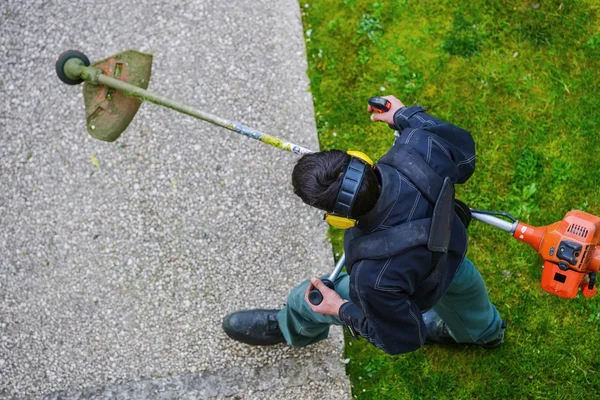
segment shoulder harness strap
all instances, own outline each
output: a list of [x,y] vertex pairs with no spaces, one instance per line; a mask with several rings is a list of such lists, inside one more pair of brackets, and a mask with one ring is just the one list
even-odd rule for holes
[[[432,216],[428,242],[428,249],[433,252],[446,253],[449,245],[452,221],[454,214],[454,187],[449,177],[442,179],[414,148],[407,149],[404,145],[400,149],[396,154],[399,162],[395,162],[394,166],[413,183],[422,194],[430,203],[434,205],[434,210]],[[386,162],[385,155],[380,162]]]

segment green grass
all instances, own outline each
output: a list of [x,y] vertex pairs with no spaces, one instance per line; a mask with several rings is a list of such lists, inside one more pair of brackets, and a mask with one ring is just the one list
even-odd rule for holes
[[[394,94],[406,104],[423,104],[434,115],[472,131],[478,150],[477,171],[469,182],[457,188],[458,197],[476,208],[507,211],[532,225],[544,225],[560,220],[568,210],[577,208],[600,216],[600,1],[544,1],[539,8],[532,7],[536,2],[508,0],[438,1],[416,1],[310,0],[301,4],[307,40],[309,70],[321,148],[358,149],[378,159],[394,141],[386,125],[371,123],[366,112],[366,100],[373,95]],[[346,339],[347,370],[353,386],[353,394],[359,399],[508,399],[563,399],[592,398],[600,393],[600,298],[565,300],[545,293],[539,286],[541,267],[537,255],[529,246],[510,238],[506,233],[475,221],[469,229],[470,238],[469,257],[478,266],[487,284],[491,298],[509,324],[505,344],[494,351],[465,346],[427,346],[413,353],[391,357],[362,340]],[[341,231],[331,229],[331,236],[337,253],[342,251]]]

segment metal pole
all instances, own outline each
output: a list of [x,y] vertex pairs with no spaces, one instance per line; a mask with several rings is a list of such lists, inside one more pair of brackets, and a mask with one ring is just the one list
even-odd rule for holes
[[332,282],[335,282],[339,274],[343,268],[345,264],[345,254],[344,252],[338,261],[334,269],[330,275],[328,279]]
[[76,79],[82,79],[92,84],[99,85],[103,85],[119,91],[124,94],[136,97],[144,101],[148,101],[169,108],[222,127],[280,149],[301,155],[314,153],[314,151],[263,133],[238,123],[227,120],[206,112],[201,111],[153,93],[141,88],[108,76],[104,75],[100,69],[94,67],[84,66],[80,59],[72,59],[67,61],[64,67],[64,71],[67,76]]
[[198,110],[167,98],[153,93],[146,90],[99,73],[97,77],[98,84],[104,85],[119,91],[125,94],[136,97],[144,101],[148,101],[183,113],[219,126],[283,150],[289,151],[296,154],[306,154],[313,153],[313,151],[293,143],[287,142],[273,136],[265,134],[241,124],[229,121],[209,113]]
[[491,215],[483,214],[475,212],[472,212],[472,217],[482,222],[486,223],[495,227],[511,233],[513,234],[518,224],[518,221],[512,222],[506,221]]

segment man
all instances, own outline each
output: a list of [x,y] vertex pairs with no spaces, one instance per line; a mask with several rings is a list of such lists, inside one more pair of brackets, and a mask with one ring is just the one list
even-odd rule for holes
[[[223,327],[228,336],[242,342],[255,345],[267,345],[286,342],[295,346],[305,346],[326,338],[331,324],[344,325],[353,337],[362,336],[374,345],[392,355],[416,350],[426,342],[451,343],[471,343],[493,348],[503,342],[505,324],[489,298],[481,276],[473,264],[465,257],[467,248],[466,226],[455,210],[453,185],[466,182],[475,169],[475,145],[469,132],[428,115],[421,106],[406,107],[395,97],[387,96],[389,111],[372,115],[371,120],[384,122],[400,133],[391,149],[373,167],[367,157],[353,156],[337,150],[315,153],[301,157],[294,169],[292,179],[295,193],[306,203],[323,210],[353,226],[345,232],[344,243],[347,273],[341,273],[335,282],[335,290],[330,289],[315,277],[292,289],[285,307],[281,310],[251,310],[232,313],[225,317]],[[319,306],[308,302],[308,293],[316,287],[324,298]],[[369,105],[368,112],[376,111]]]

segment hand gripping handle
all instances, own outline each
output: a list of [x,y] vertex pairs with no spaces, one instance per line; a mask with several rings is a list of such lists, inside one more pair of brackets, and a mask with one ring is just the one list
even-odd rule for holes
[[[318,305],[322,303],[323,297],[321,293],[318,289],[314,289],[309,293],[308,298],[311,304],[316,305]],[[326,278],[322,280],[322,281],[324,285],[333,290],[334,290],[334,283],[330,280]]]
[[383,113],[389,111],[392,105],[390,101],[382,97],[374,96],[376,97],[372,97],[368,100],[368,104],[375,110],[379,113]]
[[[345,254],[342,254],[335,267],[333,271],[328,278],[323,279],[322,281],[329,289],[335,290],[334,283],[345,264]],[[323,297],[321,293],[318,289],[313,289],[308,296],[309,302],[314,305],[319,305],[323,301]]]

